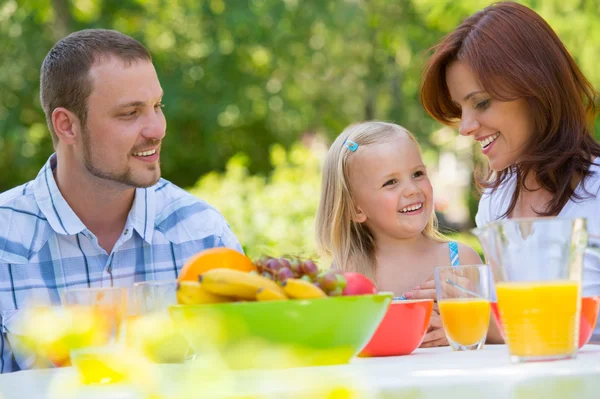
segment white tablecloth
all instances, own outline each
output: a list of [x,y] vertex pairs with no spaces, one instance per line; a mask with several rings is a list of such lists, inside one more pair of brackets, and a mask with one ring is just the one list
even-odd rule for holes
[[[220,375],[209,368],[195,369],[191,366],[184,370],[184,365],[157,365],[163,397],[181,398],[182,380],[186,379],[199,394],[190,397],[205,397],[207,383],[212,384],[212,393],[219,392],[216,397],[230,397],[236,394],[258,394],[265,398],[308,397],[317,399],[319,393],[328,392],[337,387],[345,387],[352,390],[359,398],[433,398],[437,399],[466,398],[560,398],[595,399],[600,398],[600,346],[590,345],[583,348],[574,360],[520,364],[510,364],[506,346],[487,346],[482,350],[474,352],[454,352],[449,348],[419,349],[409,356],[381,358],[354,359],[349,365],[265,371],[239,372]],[[74,369],[69,368],[23,371],[10,374],[0,375],[0,399],[73,398],[139,398],[144,397],[138,390],[126,385],[110,385],[91,387],[84,387],[78,384]]]

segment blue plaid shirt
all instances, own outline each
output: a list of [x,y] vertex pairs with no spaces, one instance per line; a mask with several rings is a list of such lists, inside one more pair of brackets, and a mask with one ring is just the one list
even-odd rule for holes
[[175,279],[184,262],[191,256],[206,248],[223,246],[230,247],[242,252],[242,248],[223,217],[216,209],[164,179],[152,187],[136,189],[135,199],[122,234],[109,255],[100,245],[96,237],[82,222],[69,206],[61,194],[54,179],[52,171],[56,166],[56,156],[52,155],[35,180],[0,194],[0,373],[15,371],[31,367],[30,361],[16,357],[10,346],[11,319],[31,300],[54,305],[60,304],[61,293],[65,288],[114,286],[131,287],[136,281]]

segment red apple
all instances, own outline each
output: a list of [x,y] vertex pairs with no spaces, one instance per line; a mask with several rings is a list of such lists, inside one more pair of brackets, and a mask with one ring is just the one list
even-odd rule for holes
[[378,293],[376,287],[372,281],[368,278],[361,274],[356,272],[345,272],[343,274],[346,279],[346,285],[344,289],[342,294],[345,296],[352,295],[365,295]]

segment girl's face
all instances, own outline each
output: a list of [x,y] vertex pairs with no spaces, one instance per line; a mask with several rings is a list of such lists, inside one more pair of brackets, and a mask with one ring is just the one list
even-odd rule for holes
[[378,241],[384,238],[398,239],[411,238],[421,234],[429,221],[433,210],[433,190],[420,154],[419,148],[409,136],[403,133],[384,143],[359,146],[355,153],[349,155],[348,160],[350,187],[358,217],[355,221],[367,225]]
[[462,111],[459,133],[465,136],[472,136],[481,146],[483,154],[488,158],[490,168],[495,171],[501,171],[518,162],[522,156],[533,133],[533,121],[528,107],[524,99],[506,102],[494,100],[478,84],[468,65],[460,61],[455,61],[448,66],[446,74],[446,80],[451,99]]

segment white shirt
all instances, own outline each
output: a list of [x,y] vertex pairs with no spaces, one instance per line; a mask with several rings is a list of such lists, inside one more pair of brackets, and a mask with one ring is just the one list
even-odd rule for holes
[[[583,198],[582,200],[570,199],[559,213],[558,217],[565,218],[572,218],[583,217],[587,219],[587,229],[590,236],[590,243],[600,244],[600,158],[596,158],[590,169],[591,175],[576,188],[576,194]],[[516,180],[514,176],[502,184],[493,194],[489,189],[482,195],[476,217],[476,223],[478,227],[484,226],[490,222],[496,220],[504,219],[503,215],[507,210],[516,185]],[[600,258],[588,253],[584,258],[583,273],[583,296],[595,296],[600,295]],[[594,341],[600,341],[600,323],[597,323],[592,339]]]

